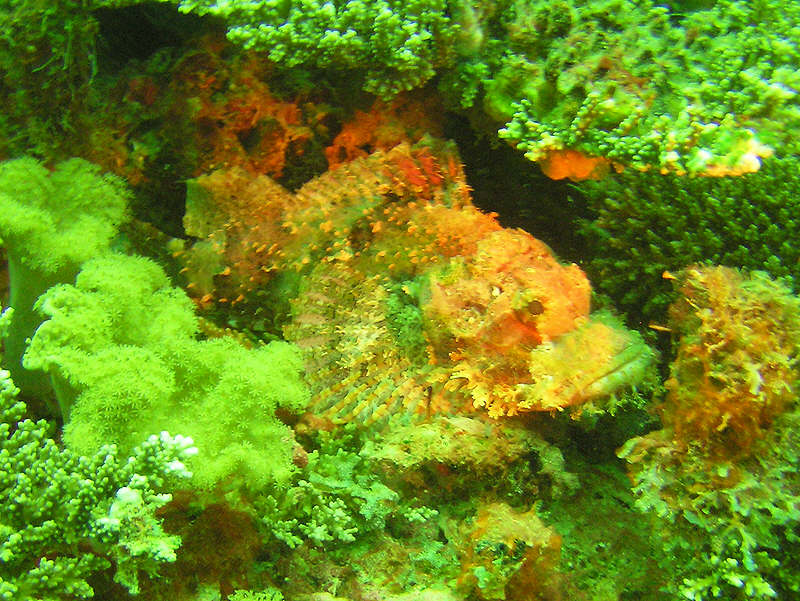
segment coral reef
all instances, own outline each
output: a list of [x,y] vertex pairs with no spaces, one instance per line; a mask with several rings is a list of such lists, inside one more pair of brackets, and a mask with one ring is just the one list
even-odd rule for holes
[[[755,171],[771,151],[763,142],[775,145],[788,138],[771,123],[797,120],[797,79],[791,65],[797,57],[797,34],[777,1],[756,6],[737,0],[730,0],[684,14],[650,3],[635,3],[624,0],[468,2],[383,2],[372,6],[358,0],[307,4],[291,2],[279,7],[263,3],[184,0],[180,5],[182,11],[219,16],[227,22],[229,38],[248,48],[265,49],[270,59],[286,68],[338,69],[363,78],[363,88],[386,98],[426,83],[438,70],[441,90],[455,108],[481,107],[480,120],[506,124],[499,133],[535,161],[551,162],[565,150],[574,151],[573,158],[674,172],[731,175]],[[593,173],[582,166],[549,172],[580,179]],[[770,49],[770,61],[754,48]]]
[[[800,4],[783,0],[157,0],[11,0],[0,4],[0,160],[0,228],[0,333],[0,599],[11,601],[164,601],[676,601],[795,599],[800,593],[800,458],[798,249],[796,242]],[[647,337],[662,342],[661,356],[644,343]]]
[[[790,25],[797,16],[796,7],[773,0],[758,3],[730,0],[684,12],[645,2],[622,0],[504,1],[488,3],[454,0],[295,2],[284,3],[200,0],[162,0],[163,6],[149,6],[176,38],[180,32],[177,10],[193,16],[214,16],[227,26],[229,38],[246,50],[263,51],[270,64],[298,79],[305,68],[307,84],[324,72],[326,79],[345,76],[365,90],[387,100],[404,91],[421,88],[438,73],[440,91],[454,109],[474,112],[476,121],[496,130],[506,139],[555,176],[582,178],[596,175],[586,164],[623,165],[682,174],[733,175],[756,171],[772,149],[792,145],[797,133],[773,124],[797,122],[797,31]],[[68,1],[47,10],[28,0],[0,12],[9,34],[0,48],[0,60],[9,67],[3,91],[13,107],[6,119],[16,135],[45,147],[53,121],[35,122],[33,115],[46,113],[26,76],[56,89],[51,97],[64,117],[58,126],[68,137],[71,123],[83,120],[97,101],[76,102],[98,71],[95,44],[102,35],[96,9],[112,11],[145,4],[141,1],[98,0],[86,3]],[[223,128],[234,148],[252,136],[256,151],[271,154],[270,140],[285,141],[282,115],[272,127],[256,124],[271,109],[242,89],[232,95],[237,101],[224,107],[242,116]],[[131,79],[131,94],[146,105],[156,97],[160,86],[150,77]],[[210,31],[219,21],[197,19],[194,32]],[[70,25],[68,36],[48,24],[66,19]],[[40,19],[47,25],[39,30],[27,25]],[[25,121],[38,133],[25,132]],[[205,83],[216,88],[213,76]],[[72,90],[72,101],[62,90]]]
[[[271,67],[249,55],[229,57],[230,47],[220,36],[210,33],[196,39],[180,52],[157,54],[148,61],[131,65],[118,77],[100,80],[96,86],[111,100],[109,109],[93,117],[85,128],[89,134],[75,141],[72,150],[126,178],[137,192],[136,213],[173,235],[179,234],[184,198],[184,187],[175,183],[221,168],[237,166],[250,173],[264,173],[294,187],[326,168],[322,145],[330,140],[329,109],[307,94],[277,94],[268,83]],[[156,213],[152,207],[153,203],[160,207]]]
[[[289,599],[315,599],[309,592],[325,590],[345,599],[382,598],[422,598],[436,590],[447,599],[472,598],[472,590],[480,590],[472,569],[481,566],[491,571],[492,550],[477,539],[492,539],[497,555],[509,558],[491,585],[492,594],[500,595],[517,573],[516,582],[532,584],[534,573],[543,578],[558,556],[557,537],[537,517],[538,509],[530,509],[530,500],[551,481],[553,491],[564,484],[561,494],[567,497],[578,483],[570,479],[558,450],[518,424],[508,424],[508,428],[493,427],[496,438],[508,437],[508,443],[487,441],[484,437],[491,427],[484,419],[457,417],[431,421],[432,428],[439,422],[440,447],[426,458],[422,439],[411,444],[421,460],[409,462],[411,456],[394,453],[403,435],[414,432],[410,419],[404,432],[386,431],[393,439],[385,448],[369,429],[351,424],[324,432],[309,424],[297,428],[299,439],[310,452],[289,490],[260,494],[252,504],[272,555],[267,571]],[[504,552],[506,517],[513,516],[526,529],[515,554]],[[475,448],[483,444],[486,449],[496,447],[495,455],[484,462]],[[542,468],[536,473],[532,464],[538,455]],[[447,443],[461,444],[461,455]],[[535,557],[539,550],[548,559],[540,561]],[[453,583],[464,579],[459,591]]]

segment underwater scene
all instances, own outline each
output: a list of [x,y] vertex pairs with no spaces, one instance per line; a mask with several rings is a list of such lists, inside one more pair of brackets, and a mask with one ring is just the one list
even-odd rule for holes
[[765,0],[0,0],[0,601],[799,601],[800,580],[800,1]]

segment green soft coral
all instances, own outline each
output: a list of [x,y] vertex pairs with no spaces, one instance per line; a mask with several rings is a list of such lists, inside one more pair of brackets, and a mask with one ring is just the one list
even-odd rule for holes
[[84,261],[107,250],[121,223],[126,219],[128,193],[121,179],[102,174],[99,167],[81,159],[73,159],[60,163],[51,171],[34,159],[22,158],[0,163],[0,243],[6,248],[9,266],[11,317],[5,340],[6,363],[19,387],[28,395],[43,396],[48,392],[41,375],[24,370],[20,362],[27,342],[42,318],[32,310],[38,296],[54,284],[72,281]]
[[163,532],[156,511],[171,500],[171,495],[159,491],[190,475],[184,464],[196,451],[191,439],[162,433],[131,449],[129,457],[108,444],[87,457],[60,447],[50,436],[51,426],[44,420],[35,422],[23,418],[26,405],[16,400],[18,392],[6,370],[0,370],[0,599],[11,601],[68,601],[93,597],[93,591],[86,579],[114,564],[116,580],[134,594],[139,591],[139,572],[156,574],[159,565],[173,561],[181,538]]
[[74,284],[56,286],[43,295],[36,306],[50,318],[38,329],[25,356],[25,365],[51,373],[67,421],[63,437],[69,446],[81,452],[91,452],[107,440],[128,448],[155,430],[167,429],[191,434],[203,452],[204,460],[193,467],[196,486],[207,487],[231,481],[256,489],[273,482],[285,482],[292,472],[293,436],[291,430],[277,419],[275,410],[299,411],[307,404],[309,394],[301,376],[302,364],[295,347],[281,341],[249,350],[230,338],[197,340],[198,326],[191,302],[183,292],[171,286],[163,270],[149,259],[113,254],[87,262]]

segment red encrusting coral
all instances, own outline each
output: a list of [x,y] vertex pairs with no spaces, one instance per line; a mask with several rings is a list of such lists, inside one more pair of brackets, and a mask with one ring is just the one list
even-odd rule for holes
[[325,154],[330,168],[364,157],[378,150],[388,150],[401,143],[415,144],[426,135],[441,136],[441,124],[438,118],[444,110],[440,105],[436,97],[430,96],[425,97],[418,94],[408,93],[399,96],[391,102],[377,100],[367,112],[356,110],[352,117],[344,122],[341,130],[325,150]]
[[275,178],[283,177],[286,164],[302,164],[313,146],[324,163],[321,139],[329,140],[327,106],[302,95],[281,98],[269,87],[270,66],[253,55],[233,53],[225,40],[217,35],[207,35],[192,42],[183,53],[170,62],[160,59],[132,68],[129,75],[123,74],[114,88],[102,91],[114,100],[108,112],[92,115],[92,122],[83,124],[83,136],[75,142],[74,152],[124,177],[134,186],[144,185],[158,188],[167,185],[168,179],[196,177],[216,169],[238,167],[252,174],[266,174]]
[[589,179],[601,179],[609,172],[612,162],[603,157],[592,157],[571,149],[553,149],[548,151],[544,157],[539,159],[538,163],[543,173],[551,179],[558,180],[567,178],[574,181],[581,181]]
[[277,178],[281,176],[288,156],[302,151],[303,146],[312,136],[312,130],[304,122],[305,118],[301,109],[296,103],[280,100],[274,96],[266,83],[263,64],[250,57],[233,72],[221,72],[228,77],[222,78],[217,70],[204,81],[208,84],[200,85],[197,81],[197,72],[190,70],[187,74],[189,80],[180,81],[176,84],[193,88],[193,95],[181,90],[177,98],[193,98],[194,109],[189,115],[195,129],[204,134],[197,141],[202,150],[201,159],[197,167],[199,174],[216,169],[237,166],[255,174],[265,173]]

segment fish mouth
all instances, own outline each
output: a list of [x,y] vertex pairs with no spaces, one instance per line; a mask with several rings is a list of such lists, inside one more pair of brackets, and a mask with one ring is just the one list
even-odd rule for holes
[[520,411],[553,411],[575,406],[632,388],[645,381],[656,363],[657,355],[645,342],[639,333],[625,328],[621,321],[610,313],[599,312],[573,331],[552,342],[532,349],[529,368],[532,383],[524,387],[518,401]]
[[585,388],[584,393],[588,400],[612,395],[624,388],[632,386],[644,380],[649,369],[655,365],[656,353],[646,344],[633,341],[615,356],[613,362],[604,373],[600,374]]

